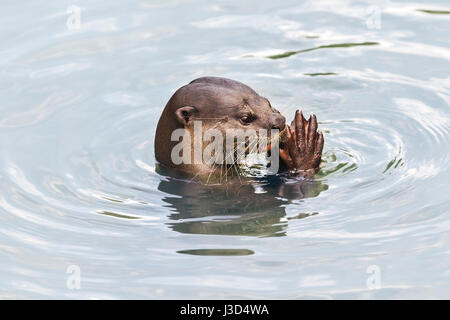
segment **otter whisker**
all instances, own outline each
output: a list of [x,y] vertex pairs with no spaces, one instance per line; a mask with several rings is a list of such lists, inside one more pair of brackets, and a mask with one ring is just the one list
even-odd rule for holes
[[215,171],[218,166],[217,161],[220,154],[219,153],[215,153],[215,157],[214,159],[213,166],[210,172],[207,180],[207,184],[208,184],[212,173],[215,172]]
[[[235,160],[237,157],[237,149],[243,144],[242,142],[236,146],[237,147],[225,154],[227,155],[226,159],[227,159],[229,155],[230,157],[232,152],[233,154],[233,163],[230,165],[225,174],[225,175],[227,179],[228,173],[228,172],[234,168],[234,169],[241,184],[242,184],[242,182],[240,178],[240,168],[236,165]],[[245,144],[245,141],[244,142]]]

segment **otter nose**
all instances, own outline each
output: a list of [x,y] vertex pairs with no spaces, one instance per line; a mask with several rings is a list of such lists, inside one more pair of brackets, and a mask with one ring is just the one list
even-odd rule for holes
[[277,129],[281,130],[284,129],[285,125],[285,121],[286,121],[285,117],[278,113],[274,113],[271,118],[271,128],[273,129]]

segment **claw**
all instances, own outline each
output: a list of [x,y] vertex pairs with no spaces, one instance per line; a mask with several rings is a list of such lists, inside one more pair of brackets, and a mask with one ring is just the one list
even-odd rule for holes
[[319,131],[317,133],[317,139],[314,153],[315,165],[318,167],[320,164],[323,148],[324,144],[324,140],[323,133]]
[[298,155],[298,153],[295,142],[294,138],[293,138],[295,134],[295,131],[289,127],[288,126],[287,135],[287,144],[289,153],[292,159],[296,159]]
[[306,148],[305,134],[304,125],[304,118],[301,110],[297,110],[295,117],[295,130],[297,146],[299,147],[300,151],[300,152],[304,152]]
[[317,126],[317,120],[315,115],[313,113],[310,117],[309,121],[308,134],[307,138],[308,142],[308,152],[312,152],[314,151],[316,146]]

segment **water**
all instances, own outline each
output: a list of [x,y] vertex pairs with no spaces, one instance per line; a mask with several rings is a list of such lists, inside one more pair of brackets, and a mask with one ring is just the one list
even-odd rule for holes
[[[331,1],[217,1],[73,1],[34,3],[11,2],[2,4],[0,67],[0,298],[427,298],[450,298],[450,204],[449,199],[450,93],[449,4],[445,1],[420,3],[345,1],[338,5]],[[315,112],[325,133],[324,164],[316,181],[299,190],[285,183],[285,197],[278,197],[271,191],[245,189],[241,197],[230,200],[222,191],[209,191],[200,186],[188,186],[156,173],[153,145],[156,124],[163,107],[175,89],[197,77],[207,75],[223,76],[245,82],[271,101],[290,121],[299,105],[307,113]],[[80,30],[67,10],[73,5],[81,8]],[[73,286],[80,274],[81,288]]]

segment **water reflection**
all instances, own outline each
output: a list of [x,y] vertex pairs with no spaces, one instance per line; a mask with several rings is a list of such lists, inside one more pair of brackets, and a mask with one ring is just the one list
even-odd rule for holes
[[246,249],[195,249],[191,250],[183,250],[177,251],[177,253],[184,254],[194,255],[207,256],[232,256],[249,255],[253,255],[254,251]]
[[450,11],[444,10],[435,10],[421,9],[417,9],[417,11],[418,11],[429,14],[450,14]]
[[334,48],[345,48],[359,46],[368,46],[377,45],[380,43],[376,42],[365,42],[361,43],[341,43],[337,44],[323,45],[311,48],[301,50],[293,51],[288,51],[280,54],[272,55],[268,56],[267,58],[273,59],[277,59],[286,58],[300,53],[304,53],[312,51],[321,49]]
[[297,179],[280,176],[268,176],[263,178],[254,178],[231,184],[211,185],[170,177],[160,182],[158,189],[168,194],[163,200],[173,212],[168,216],[175,221],[169,225],[174,230],[182,233],[251,236],[265,237],[272,236],[282,236],[286,235],[287,220],[292,219],[299,219],[318,214],[301,212],[295,217],[286,219],[285,206],[291,202],[296,200],[318,196],[321,192],[328,189],[327,185],[319,181]]

